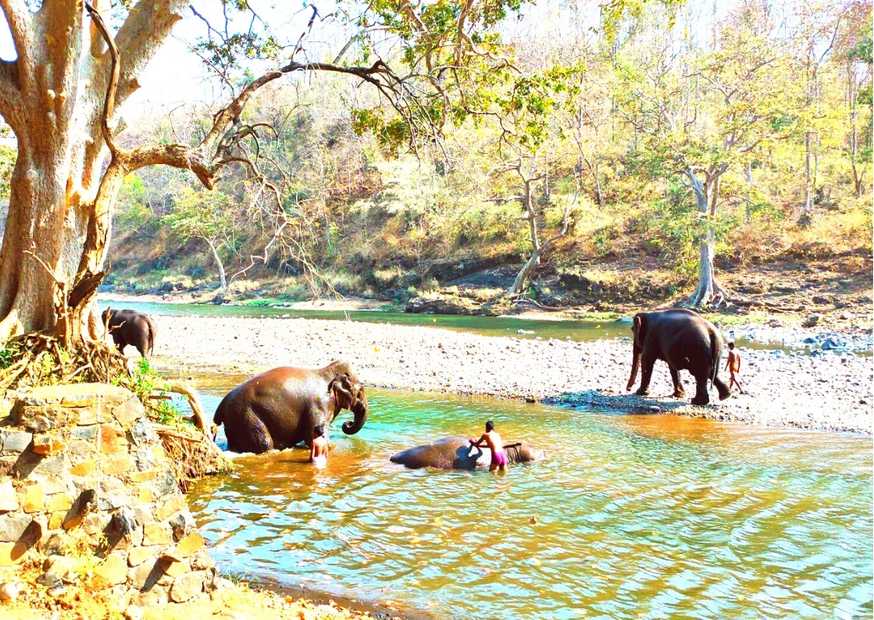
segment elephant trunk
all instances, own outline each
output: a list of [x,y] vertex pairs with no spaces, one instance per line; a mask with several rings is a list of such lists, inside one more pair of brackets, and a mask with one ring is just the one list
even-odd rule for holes
[[641,351],[636,347],[634,347],[633,352],[633,359],[631,373],[626,387],[626,391],[630,391],[635,383],[640,365]]
[[351,435],[359,432],[366,422],[368,413],[368,404],[366,395],[363,389],[360,389],[356,398],[350,409],[354,415],[354,420],[344,422],[341,428],[345,434]]

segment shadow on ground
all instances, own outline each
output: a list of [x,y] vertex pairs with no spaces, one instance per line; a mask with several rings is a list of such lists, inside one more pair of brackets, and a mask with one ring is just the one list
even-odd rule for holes
[[671,412],[690,407],[690,402],[682,400],[677,400],[670,396],[661,397],[655,396],[639,396],[633,393],[623,394],[611,394],[602,392],[598,390],[588,390],[580,392],[566,393],[544,399],[544,404],[566,407],[575,409],[626,414],[651,414]]

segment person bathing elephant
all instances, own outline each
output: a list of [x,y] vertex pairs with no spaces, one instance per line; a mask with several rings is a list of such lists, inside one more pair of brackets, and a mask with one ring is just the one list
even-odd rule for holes
[[353,412],[355,420],[343,422],[342,431],[350,435],[359,432],[366,422],[368,411],[368,403],[363,387],[346,362],[335,361],[321,369],[279,367],[253,377],[230,391],[219,404],[214,415],[214,424],[224,425],[230,451],[260,453],[273,449],[289,448],[301,442],[311,443],[314,429],[320,425],[329,426],[343,408]]
[[[414,469],[426,467],[466,470],[487,469],[491,468],[491,451],[472,446],[470,439],[462,436],[452,436],[437,440],[430,444],[417,446],[397,453],[390,457],[390,461]],[[544,459],[543,452],[534,448],[525,442],[503,445],[510,463],[522,463]]]
[[686,309],[675,308],[667,310],[635,314],[632,325],[633,339],[633,359],[631,373],[626,389],[630,391],[636,381],[638,370],[642,367],[641,383],[636,395],[647,395],[655,360],[663,360],[668,364],[674,388],[673,397],[684,398],[685,393],[678,374],[680,370],[688,370],[696,380],[697,388],[692,403],[696,405],[705,405],[709,403],[707,381],[711,380],[717,389],[721,400],[729,397],[729,389],[718,377],[719,364],[721,355],[722,339],[716,327],[697,313]]
[[123,353],[124,348],[128,345],[134,346],[144,358],[150,358],[153,349],[156,332],[155,324],[148,315],[130,309],[115,310],[107,307],[102,314],[102,319],[119,351]]

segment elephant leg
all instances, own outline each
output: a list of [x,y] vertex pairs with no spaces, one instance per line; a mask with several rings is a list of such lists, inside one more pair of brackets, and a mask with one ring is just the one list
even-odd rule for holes
[[635,393],[642,396],[648,394],[649,386],[651,379],[653,368],[655,362],[655,358],[643,358],[641,362],[642,368],[642,374],[640,387]]
[[113,341],[117,348],[119,352],[123,354],[123,351],[126,345],[124,339],[114,334],[112,337]]
[[709,402],[708,385],[707,387],[708,376],[699,374],[695,376],[696,382],[696,394],[691,402],[695,405],[707,405]]
[[673,397],[678,398],[685,398],[685,393],[684,388],[679,376],[679,371],[674,367],[669,365],[670,373],[674,388]]
[[135,344],[135,348],[139,351],[140,355],[144,358],[148,357],[147,353],[149,353],[148,346],[148,337],[144,334],[140,334]]
[[229,428],[226,421],[226,431],[229,449],[235,452],[250,452],[258,454],[265,452],[274,448],[274,442],[265,424],[254,413],[251,409],[247,408],[235,423]]
[[717,388],[719,395],[720,400],[724,400],[730,397],[730,390],[728,386],[717,376],[713,378],[713,385]]

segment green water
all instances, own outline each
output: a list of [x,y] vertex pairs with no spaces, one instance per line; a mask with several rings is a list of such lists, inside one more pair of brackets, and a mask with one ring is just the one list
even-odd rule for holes
[[[98,302],[99,307],[129,308],[154,315],[179,316],[206,316],[264,318],[301,318],[325,320],[348,320],[362,322],[402,325],[429,326],[489,336],[508,336],[520,338],[564,339],[576,341],[583,341],[630,336],[630,324],[614,320],[537,320],[506,317],[494,317],[422,314],[384,311],[335,311],[299,310],[287,308],[243,306],[239,305],[181,304],[154,302],[118,302],[104,299]],[[737,338],[738,346],[756,349],[790,349],[779,345],[751,342],[743,338]]]
[[[307,463],[304,449],[240,458],[233,474],[201,481],[189,496],[191,507],[220,565],[233,574],[332,596],[389,604],[443,618],[700,617],[725,618],[843,618],[872,616],[872,461],[870,440],[838,435],[773,431],[672,416],[607,416],[502,401],[371,391],[371,419],[358,435],[347,437],[335,425],[328,468],[317,472]],[[485,419],[493,418],[506,440],[526,439],[550,452],[548,461],[512,467],[508,474],[407,470],[388,461],[393,452],[445,435],[477,433]],[[230,385],[227,379],[214,379],[206,387],[210,412]]]

